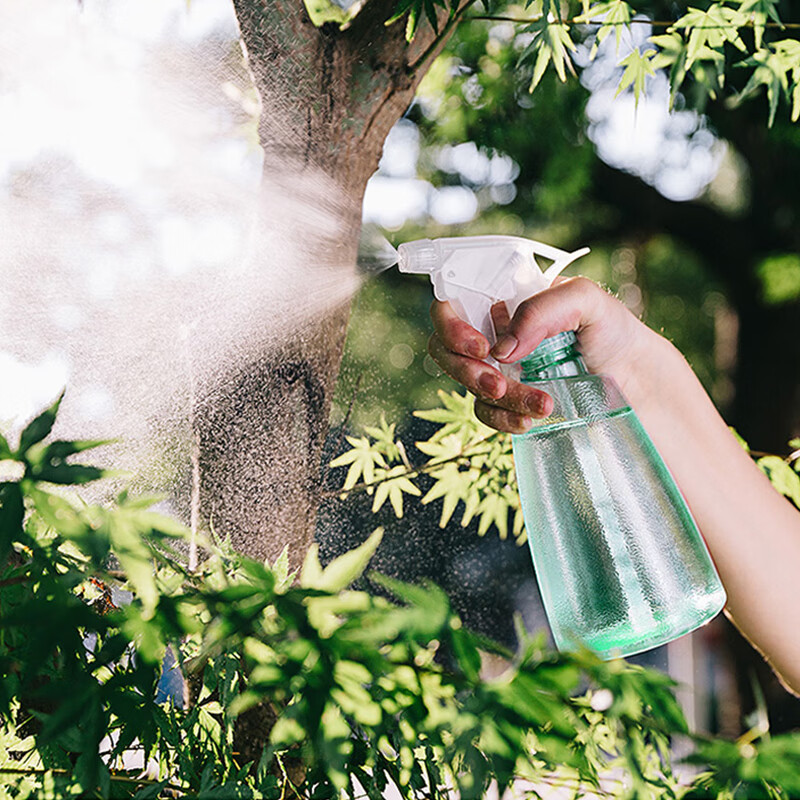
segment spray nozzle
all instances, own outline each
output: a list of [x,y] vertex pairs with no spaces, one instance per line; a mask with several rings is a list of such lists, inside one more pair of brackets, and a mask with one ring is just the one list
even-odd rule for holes
[[[549,286],[558,274],[573,261],[589,252],[589,247],[567,252],[543,243],[518,237],[496,235],[417,240],[402,244],[398,247],[400,272],[430,274],[436,299],[450,301],[458,315],[487,337],[491,346],[497,340],[491,316],[491,307],[498,302],[505,302],[510,317],[525,299]],[[542,272],[535,256],[549,259],[552,263]]]

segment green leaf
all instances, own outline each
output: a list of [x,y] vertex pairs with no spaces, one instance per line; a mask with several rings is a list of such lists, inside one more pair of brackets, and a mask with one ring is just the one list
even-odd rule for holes
[[12,458],[13,454],[10,448],[7,440],[5,436],[0,432],[0,460],[3,460]]
[[102,478],[108,475],[107,471],[100,468],[88,465],[59,463],[36,468],[30,471],[30,477],[35,480],[64,485],[82,485]]
[[19,445],[15,455],[19,458],[22,459],[30,448],[47,437],[51,431],[53,426],[62,400],[64,396],[64,392],[62,392],[53,404],[39,415],[25,427],[21,435]]
[[301,569],[300,578],[300,585],[304,587],[310,587],[315,586],[317,581],[321,578],[322,572],[322,567],[318,557],[319,547],[317,543],[312,543],[307,552]]
[[651,62],[657,51],[649,49],[641,53],[635,48],[619,65],[625,67],[622,77],[615,96],[619,96],[627,87],[632,86],[636,104],[637,106],[641,95],[644,91],[647,77],[656,75]]
[[415,485],[407,474],[405,466],[399,465],[389,470],[376,470],[377,483],[372,508],[373,513],[378,512],[388,498],[398,519],[403,517],[403,493],[417,496],[421,495],[421,490]]
[[341,29],[351,18],[349,13],[339,5],[328,0],[304,0],[306,10],[314,26],[321,27],[327,23],[333,23],[338,24]]
[[22,492],[19,484],[15,482],[0,483],[0,564],[5,565],[14,541],[18,541],[23,534],[24,506]]
[[108,440],[58,440],[45,445],[41,443],[30,448],[28,454],[28,462],[45,463],[65,460],[70,456],[113,443],[117,440],[110,439]]
[[428,440],[429,442],[440,441],[451,435],[457,436],[464,445],[492,437],[497,436],[497,431],[485,425],[474,416],[474,397],[468,393],[460,394],[456,392],[447,393],[439,389],[438,395],[442,404],[439,408],[414,412],[414,416],[429,421],[438,423],[443,426]]
[[721,50],[726,43],[732,44],[742,52],[746,52],[746,47],[737,30],[748,23],[746,16],[739,11],[714,3],[705,11],[693,7],[667,31],[683,30],[688,37],[687,60],[687,69],[691,68],[692,64],[703,57],[707,50]]
[[331,561],[326,567],[318,572],[312,569],[307,571],[305,565],[301,577],[301,585],[305,588],[312,588],[333,593],[345,589],[361,576],[383,538],[383,528],[377,528],[366,541],[356,548],[347,552]]
[[762,50],[755,53],[752,57],[737,63],[736,67],[754,67],[753,73],[741,93],[732,100],[732,105],[738,105],[742,100],[755,92],[762,84],[766,90],[769,108],[768,127],[773,125],[779,99],[781,94],[788,96],[788,83],[787,72],[792,66],[783,54],[767,50]]
[[792,84],[791,97],[792,107],[791,118],[794,123],[800,118],[800,41],[793,39],[786,39],[777,41],[771,44],[772,48],[781,59],[784,67],[787,71],[791,71],[791,80]]
[[369,484],[374,482],[376,466],[386,467],[387,463],[382,453],[365,437],[358,438],[347,436],[346,439],[352,448],[329,463],[332,468],[351,464],[342,487],[344,493],[353,488],[363,476],[363,482]]
[[306,737],[306,732],[298,721],[287,716],[283,716],[277,720],[270,733],[270,741],[274,747],[286,748],[304,741]]
[[[687,46],[682,36],[676,32],[652,36],[647,40],[659,49],[650,61],[654,70],[669,69],[670,99],[670,106],[674,104],[675,98],[685,79],[687,71],[686,63],[687,55]],[[708,56],[714,56],[713,52],[709,51]]]
[[436,585],[429,583],[424,586],[416,586],[374,573],[369,576],[373,581],[384,587],[399,599],[411,606],[414,613],[404,618],[394,613],[398,621],[404,620],[409,632],[429,639],[438,636],[446,624],[450,614],[450,604],[447,595]]
[[576,46],[572,40],[568,26],[560,22],[551,21],[545,16],[523,29],[523,33],[533,33],[533,38],[529,45],[524,49],[519,60],[520,65],[530,62],[534,64],[529,90],[533,93],[551,62],[561,82],[566,81],[566,68],[575,73],[568,52],[576,50]]
[[777,456],[770,455],[758,459],[756,463],[768,478],[776,490],[790,499],[800,509],[800,475],[784,460]]
[[[395,7],[394,11],[385,22],[387,26],[394,23],[407,13],[408,17],[405,32],[406,41],[410,42],[414,39],[423,15],[437,34],[439,25],[435,6],[446,7],[442,0],[400,0]],[[451,0],[450,16],[452,17],[457,9],[457,3]]]
[[460,501],[466,501],[470,479],[469,473],[460,470],[457,464],[449,463],[430,474],[435,478],[435,482],[420,502],[425,505],[439,498],[443,498],[443,505],[439,523],[441,529],[446,526]]
[[291,585],[294,573],[289,574],[289,552],[288,545],[285,545],[279,556],[272,565],[272,570],[275,577],[276,587],[279,591],[284,589]]
[[762,47],[763,36],[767,20],[769,19],[783,27],[777,9],[777,0],[743,0],[739,9],[740,13],[751,18],[753,25],[756,51]]
[[791,118],[792,122],[797,122],[800,117],[800,81],[794,84],[792,91],[792,107]]
[[375,440],[372,448],[382,453],[390,462],[395,461],[401,458],[401,453],[395,438],[395,434],[396,424],[389,425],[386,420],[384,413],[381,416],[381,423],[379,427],[365,426],[364,431]]
[[[36,511],[41,518],[52,530],[56,531],[64,537],[73,541],[85,552],[93,556],[99,565],[108,553],[107,542],[107,537],[95,536],[89,520],[66,498],[38,488],[32,488],[28,492]],[[102,547],[96,547],[102,541],[106,544]]]
[[418,0],[399,0],[395,6],[393,12],[386,20],[384,24],[387,26],[392,24],[400,19],[411,7]]
[[510,508],[508,499],[501,494],[487,494],[480,504],[477,512],[480,516],[480,520],[478,530],[478,534],[482,536],[485,535],[492,523],[497,527],[501,540],[506,540],[508,531],[508,515]]
[[169,783],[169,779],[168,778],[155,783],[145,786],[133,795],[132,800],[158,800],[163,790]]
[[116,511],[109,514],[100,530],[107,530],[113,553],[119,561],[128,581],[143,604],[143,615],[145,619],[150,617],[158,604],[159,594],[156,583],[153,555],[143,536],[147,529],[136,525],[136,517]]
[[619,52],[622,34],[624,29],[630,29],[630,24],[632,13],[630,5],[622,0],[610,0],[606,2],[602,2],[592,6],[582,14],[575,18],[576,23],[589,23],[603,16],[602,23],[596,35],[596,40],[591,52],[591,59],[596,53],[598,47],[614,29],[616,36],[616,51]]
[[481,658],[474,635],[458,626],[454,629],[450,626],[450,641],[459,669],[471,680],[478,680],[481,666]]

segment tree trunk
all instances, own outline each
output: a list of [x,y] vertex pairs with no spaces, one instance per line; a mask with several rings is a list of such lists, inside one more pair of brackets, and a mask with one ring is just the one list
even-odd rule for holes
[[245,357],[233,354],[224,375],[199,378],[197,426],[202,514],[220,535],[230,535],[234,548],[254,557],[274,559],[288,543],[291,561],[297,566],[312,538],[318,500],[319,462],[348,321],[350,297],[360,285],[355,266],[363,196],[367,181],[377,166],[386,134],[410,103],[419,80],[446,37],[447,29],[437,40],[428,26],[408,45],[402,24],[383,26],[392,4],[368,2],[344,32],[331,23],[316,29],[298,0],[233,0],[253,77],[261,98],[260,139],[264,152],[263,198],[254,257],[274,293],[265,315],[263,340],[249,343]]

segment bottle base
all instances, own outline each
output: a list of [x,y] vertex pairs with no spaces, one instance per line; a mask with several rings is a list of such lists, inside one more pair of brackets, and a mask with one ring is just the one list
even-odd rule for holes
[[604,660],[628,657],[664,645],[698,629],[712,620],[723,608],[727,599],[723,590],[707,597],[708,602],[701,607],[693,609],[695,613],[676,620],[672,618],[661,620],[659,624],[644,631],[635,627],[628,621],[612,626],[590,636],[569,636],[556,638],[557,647],[563,651],[575,650],[580,647],[588,648]]

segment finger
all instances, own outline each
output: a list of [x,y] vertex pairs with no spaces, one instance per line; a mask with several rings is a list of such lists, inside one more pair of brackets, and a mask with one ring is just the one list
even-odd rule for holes
[[509,327],[510,323],[510,317],[505,302],[498,302],[493,305],[490,310],[491,315],[495,331],[498,338],[505,334]]
[[519,414],[476,398],[475,405],[475,415],[483,423],[498,430],[514,434],[519,434],[527,432],[533,424],[533,417]]
[[536,418],[543,418],[552,413],[553,405],[553,400],[545,391],[507,379],[507,388],[502,397],[492,400],[493,404],[506,410],[524,416],[532,416]]
[[505,334],[499,338],[491,352],[499,361],[512,362],[530,354],[544,339],[565,331],[580,331],[598,320],[601,307],[609,298],[603,289],[587,278],[567,278],[534,295],[519,306]]
[[449,375],[464,386],[475,395],[488,399],[498,399],[506,393],[507,382],[504,376],[495,368],[478,359],[462,355],[447,347],[436,332],[429,338],[428,349],[429,353],[436,363]]
[[436,334],[443,345],[449,350],[456,353],[478,359],[485,359],[489,354],[489,343],[485,336],[459,317],[449,302],[434,300],[431,306],[430,313]]
[[546,417],[552,412],[553,402],[551,397],[540,389],[507,379],[497,370],[484,362],[457,354],[446,348],[434,333],[429,340],[429,353],[439,366],[449,375],[463,385],[474,394],[513,414],[538,418]]

